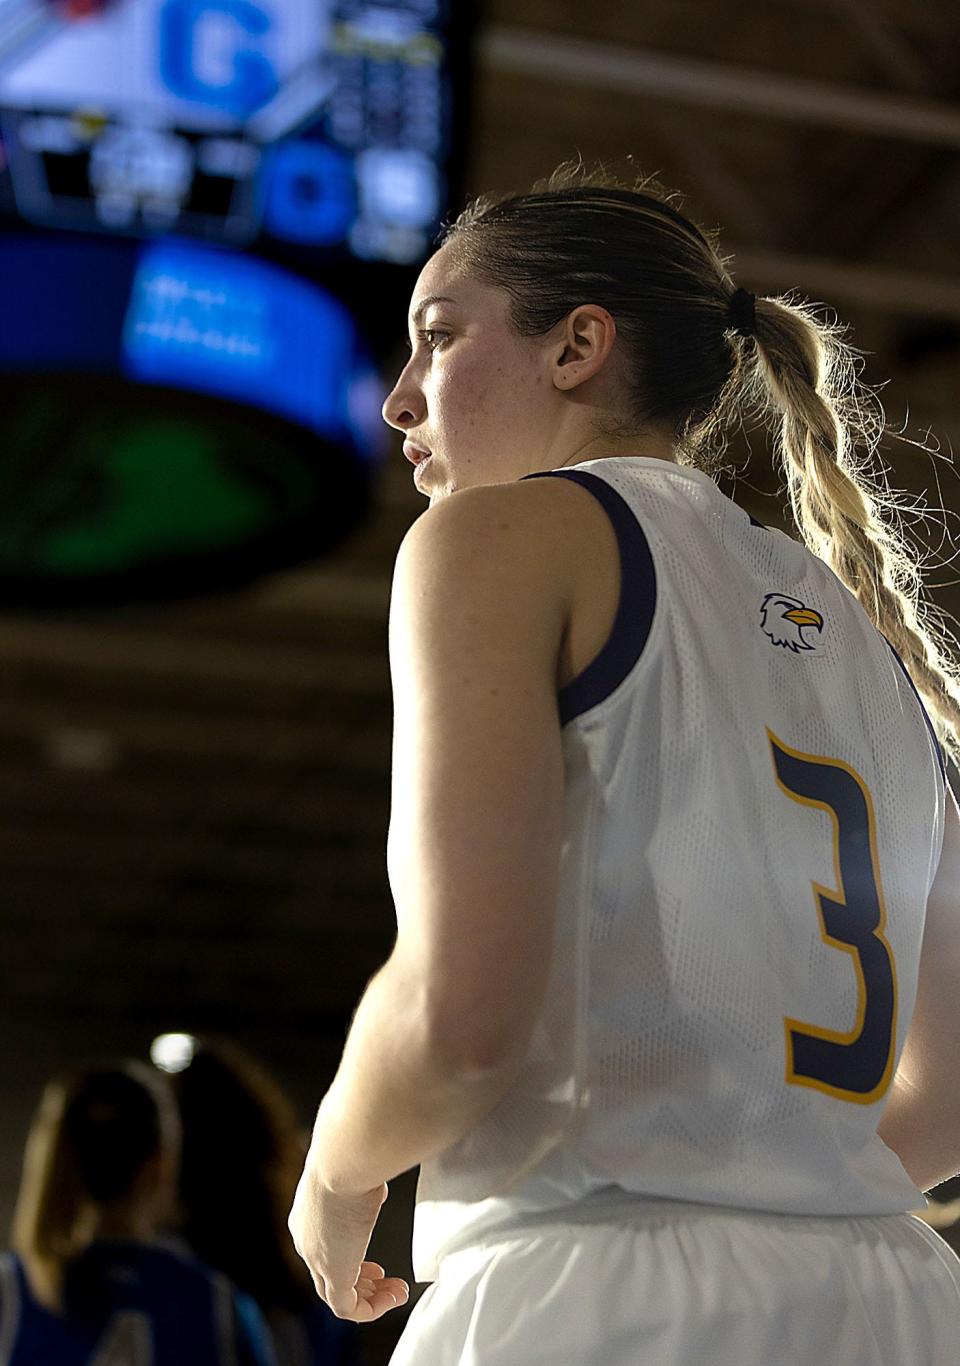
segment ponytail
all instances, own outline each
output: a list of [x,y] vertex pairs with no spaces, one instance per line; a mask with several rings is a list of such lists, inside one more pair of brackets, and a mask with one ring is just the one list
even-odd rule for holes
[[925,702],[938,738],[956,763],[960,761],[960,679],[955,640],[943,627],[943,615],[924,595],[920,561],[903,536],[900,524],[901,507],[879,475],[870,472],[877,446],[887,429],[879,399],[857,377],[857,353],[840,336],[847,329],[818,320],[810,305],[781,297],[757,300],[754,336],[741,344],[741,407],[758,412],[774,430],[777,461],[786,479],[792,517],[806,546],[827,564],[861,604],[870,619],[898,653]]

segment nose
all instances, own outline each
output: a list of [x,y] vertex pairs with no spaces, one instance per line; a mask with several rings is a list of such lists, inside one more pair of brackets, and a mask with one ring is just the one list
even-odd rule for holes
[[383,403],[381,412],[384,421],[393,428],[403,431],[422,424],[425,414],[425,407],[422,395],[418,388],[412,381],[407,379],[407,368],[398,379],[396,384]]

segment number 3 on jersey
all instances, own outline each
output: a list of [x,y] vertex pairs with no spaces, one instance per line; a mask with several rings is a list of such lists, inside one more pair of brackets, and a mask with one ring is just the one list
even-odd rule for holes
[[777,785],[793,801],[828,812],[832,819],[835,889],[812,882],[823,942],[851,955],[858,990],[855,1027],[847,1033],[786,1017],[786,1082],[813,1087],[845,1100],[868,1105],[880,1099],[889,1087],[893,1072],[897,994],[896,972],[892,951],[883,934],[886,916],[875,845],[875,820],[871,794],[859,774],[839,760],[801,753],[787,746],[767,728]]

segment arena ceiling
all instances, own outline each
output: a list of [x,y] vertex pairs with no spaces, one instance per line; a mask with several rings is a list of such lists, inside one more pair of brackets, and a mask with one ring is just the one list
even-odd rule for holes
[[[0,967],[7,1016],[6,1075],[30,1085],[40,1064],[164,1027],[212,1028],[254,1039],[293,1060],[292,1038],[316,1063],[305,1085],[312,1097],[364,984],[393,946],[394,924],[385,863],[392,723],[387,638],[390,577],[402,534],[424,506],[396,435],[371,519],[334,558],[203,604],[54,623],[11,615],[0,618]],[[956,55],[960,47],[960,10],[942,0],[753,0],[734,6],[689,0],[631,6],[619,0],[483,0],[474,93],[475,126],[467,193],[524,188],[570,156],[634,166],[684,193],[684,207],[705,226],[718,227],[736,279],[759,294],[792,290],[830,305],[853,327],[850,340],[867,353],[864,379],[880,385],[888,420],[908,436],[941,447],[940,459],[894,440],[883,447],[892,485],[960,509],[960,489],[949,454],[960,430],[960,109]],[[777,525],[776,483],[760,434],[737,496],[763,521]],[[405,318],[396,318],[397,349],[384,392],[404,361]],[[957,614],[957,589],[946,587],[936,599]]]

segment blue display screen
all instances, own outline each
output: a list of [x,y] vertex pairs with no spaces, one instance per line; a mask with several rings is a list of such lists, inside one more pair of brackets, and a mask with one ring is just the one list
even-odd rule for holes
[[135,383],[195,391],[274,413],[368,460],[378,461],[385,455],[386,433],[380,412],[383,386],[360,329],[350,310],[326,289],[266,261],[211,246],[179,240],[151,243],[45,238],[5,239],[5,272],[4,327],[0,329],[0,373],[118,375]]
[[141,236],[177,233],[241,246],[272,241],[365,259],[411,265],[424,258],[447,205],[447,169],[452,153],[452,0],[168,0],[0,0],[0,198],[22,219],[46,226]]
[[356,326],[348,310],[331,295],[267,263],[184,243],[159,243],[144,250],[134,280],[123,331],[122,371],[136,381],[203,391],[273,411],[331,437],[340,436],[349,425],[348,405]]

